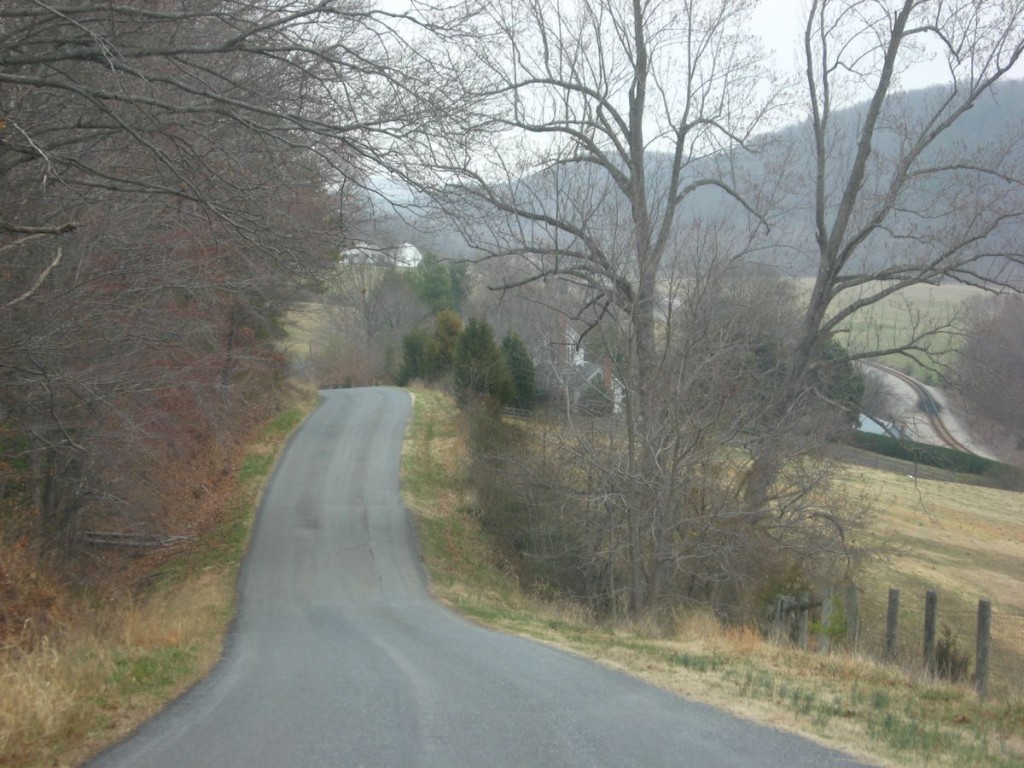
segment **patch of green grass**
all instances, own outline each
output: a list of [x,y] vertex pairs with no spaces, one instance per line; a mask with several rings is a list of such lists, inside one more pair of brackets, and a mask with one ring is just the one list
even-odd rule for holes
[[169,645],[157,648],[145,650],[135,649],[123,649],[115,652],[113,668],[111,678],[117,697],[128,697],[142,693],[160,695],[163,691],[176,686],[194,671],[197,660],[197,654],[194,648],[175,645]]
[[[847,320],[843,328],[845,332],[844,345],[854,352],[891,348],[908,342],[925,331],[940,330],[923,341],[933,357],[932,367],[902,355],[890,355],[879,360],[902,370],[929,384],[937,384],[939,377],[933,368],[941,369],[951,361],[962,340],[958,327],[962,317],[964,303],[985,293],[980,289],[958,285],[932,285],[922,284],[907,288],[859,311]],[[857,300],[859,296],[852,292],[841,297],[834,309]],[[877,283],[869,283],[862,287],[863,292],[874,293],[884,286]],[[811,280],[800,280],[805,285],[809,295]]]
[[424,559],[437,565],[433,573],[448,586],[461,582],[471,583],[480,589],[504,591],[507,587],[501,572],[496,569],[493,563],[479,556],[487,547],[486,537],[472,518],[446,517],[421,519],[417,524],[421,549]]
[[507,608],[489,603],[483,603],[464,599],[457,601],[457,606],[462,614],[488,624],[501,624],[506,625],[510,624],[521,623],[527,620],[520,614],[515,613]]
[[965,697],[962,690],[952,686],[935,686],[937,687],[927,688],[919,693],[918,699],[927,702],[959,702]]
[[268,425],[265,431],[268,437],[285,437],[291,434],[304,420],[309,413],[309,409],[304,407],[294,407],[283,411],[275,416]]
[[1019,767],[1024,764],[1019,756],[1008,754],[1000,754],[999,746],[990,742],[991,734],[988,730],[972,727],[968,720],[963,726],[937,721],[926,712],[916,711],[914,707],[905,707],[901,710],[887,708],[868,717],[867,730],[869,735],[886,746],[893,755],[913,754],[927,763],[941,759],[951,759],[957,765],[998,766],[1002,768]]
[[267,476],[275,460],[276,456],[272,454],[249,454],[244,459],[238,475],[239,482],[245,483],[255,479],[261,479]]
[[739,671],[731,667],[726,670],[726,678],[738,683],[739,695],[760,699],[772,699],[775,691],[775,680],[771,673],[764,669],[748,663],[739,665]]
[[871,707],[875,710],[888,710],[892,703],[891,696],[884,690],[877,689],[871,692]]
[[725,657],[720,654],[693,653],[685,652],[672,653],[669,659],[671,663],[676,665],[681,666],[693,671],[702,672],[716,671],[724,667],[727,663]]

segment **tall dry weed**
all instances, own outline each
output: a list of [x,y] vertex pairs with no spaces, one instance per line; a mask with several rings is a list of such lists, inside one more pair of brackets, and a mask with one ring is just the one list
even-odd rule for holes
[[[0,766],[53,764],[71,755],[83,758],[96,746],[120,736],[211,667],[219,655],[221,629],[230,612],[233,589],[224,574],[211,570],[167,593],[156,595],[150,600],[95,607],[90,618],[77,617],[52,634],[60,640],[43,639],[10,644],[0,652]],[[132,662],[157,653],[186,660],[170,670],[170,680],[164,675],[158,684],[124,677]]]
[[169,645],[193,646],[206,644],[228,617],[233,593],[226,578],[215,569],[200,573],[187,587],[156,596],[146,601],[127,605],[113,616],[110,631],[117,643],[125,647],[149,649]]
[[735,627],[729,627],[724,632],[724,639],[730,650],[740,656],[747,656],[759,653],[768,646],[761,632],[755,627],[747,625]]
[[51,758],[58,746],[83,737],[92,706],[85,701],[101,695],[104,680],[109,677],[110,661],[109,651],[93,637],[77,637],[61,649],[56,648],[45,638],[26,651],[7,648],[0,661],[0,765],[40,764]]
[[713,642],[725,636],[726,631],[718,618],[710,609],[702,608],[695,608],[675,613],[675,630],[674,635],[675,639]]

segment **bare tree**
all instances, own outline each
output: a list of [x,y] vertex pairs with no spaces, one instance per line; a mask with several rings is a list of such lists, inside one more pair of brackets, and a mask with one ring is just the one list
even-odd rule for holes
[[[950,3],[925,0],[813,0],[804,30],[807,153],[800,145],[754,135],[769,126],[777,93],[758,65],[757,51],[741,34],[745,2],[559,3],[527,0],[485,10],[480,43],[466,52],[477,65],[466,80],[468,110],[458,143],[434,136],[422,147],[440,169],[436,194],[462,220],[465,239],[506,265],[499,285],[508,289],[547,279],[568,281],[579,301],[575,316],[589,320],[596,333],[608,319],[626,342],[617,370],[626,390],[625,443],[601,437],[587,456],[602,456],[603,497],[621,514],[629,600],[634,611],[653,603],[684,546],[675,535],[688,523],[687,494],[714,474],[708,462],[730,441],[745,448],[747,460],[734,469],[735,484],[715,484],[733,519],[745,520],[746,544],[771,542],[775,532],[815,540],[818,552],[844,550],[849,520],[809,498],[828,484],[827,464],[812,461],[833,429],[819,429],[824,414],[844,409],[854,389],[851,361],[884,353],[926,353],[928,338],[943,329],[919,325],[912,338],[846,353],[835,338],[851,317],[912,284],[953,279],[998,290],[1010,286],[1020,255],[1013,233],[1021,214],[1019,125],[979,148],[956,135],[965,115],[990,95],[1020,57],[1024,38],[1020,4]],[[752,325],[719,347],[697,343],[735,326],[709,309],[701,293],[742,262],[776,258],[779,252],[809,262],[816,277],[804,311],[786,321],[779,336]],[[925,110],[913,109],[899,87],[900,74],[928,54],[927,45],[937,45],[949,67],[949,86],[928,91]],[[740,388],[745,404],[709,416],[728,380],[759,384]],[[699,309],[720,322],[705,336],[688,313]],[[744,350],[745,367],[708,353],[715,349]],[[711,548],[705,566],[726,550]],[[709,372],[705,378],[681,374],[695,369]]]
[[567,8],[539,1],[494,5],[478,44],[468,55],[483,63],[469,83],[465,102],[481,104],[480,111],[466,110],[467,126],[486,142],[444,147],[450,151],[441,168],[446,181],[459,180],[461,186],[444,188],[457,198],[452,204],[482,218],[467,225],[470,242],[493,256],[518,256],[504,282],[509,286],[557,275],[584,286],[588,302],[628,315],[643,367],[656,361],[655,325],[658,277],[674,245],[681,208],[701,189],[712,187],[722,191],[741,209],[749,207],[724,174],[702,162],[725,150],[741,147],[764,122],[767,104],[755,98],[761,70],[750,42],[734,30],[749,7],[748,2],[618,3],[590,2]]
[[166,497],[144,493],[172,462],[182,463],[258,409],[283,363],[271,344],[278,318],[296,292],[334,261],[340,234],[335,193],[341,182],[364,187],[375,165],[393,162],[403,135],[437,107],[416,63],[415,31],[428,25],[413,13],[391,14],[361,2],[202,0],[45,3],[15,0],[0,5],[0,292],[0,385],[0,449],[15,462],[0,462],[34,491],[41,539],[68,544],[81,519],[128,509],[136,520],[156,518]]
[[[51,185],[86,186],[172,196],[198,204],[253,236],[261,220],[236,205],[241,189],[229,195],[241,134],[266,163],[284,157],[275,147],[288,147],[292,158],[304,153],[349,181],[363,179],[394,147],[394,137],[416,125],[432,107],[416,67],[407,66],[414,39],[407,33],[426,24],[411,14],[391,15],[356,0],[328,4],[301,0],[270,4],[241,0],[124,4],[82,2],[58,9],[45,4],[20,0],[0,8],[0,86],[4,104],[2,173],[25,167]],[[72,223],[5,222],[4,226],[53,231]],[[145,157],[151,169],[145,174],[135,173],[134,160]],[[224,182],[215,188],[203,183],[197,172]],[[223,141],[224,130],[231,130],[234,140]]]
[[416,296],[406,275],[393,265],[355,264],[342,264],[327,279],[328,288],[320,316],[326,321],[314,341],[313,361],[320,382],[327,384],[349,381],[365,384],[390,379],[398,370],[401,340],[404,335],[424,325],[431,317],[430,309]]
[[[1016,65],[1024,51],[1024,6],[1018,3],[948,3],[931,0],[815,0],[810,4],[802,37],[806,68],[804,77],[811,159],[809,184],[797,182],[813,196],[793,204],[807,215],[806,224],[779,230],[789,235],[791,252],[807,255],[815,269],[813,288],[788,365],[777,417],[780,421],[799,406],[816,368],[832,364],[818,354],[852,317],[913,284],[955,281],[997,291],[1020,289],[1022,254],[1018,234],[1024,212],[1024,157],[1020,125],[1000,125],[987,141],[959,132],[972,108],[998,97],[997,85]],[[770,439],[754,449],[755,461],[748,479],[747,505],[762,509],[772,496],[771,487],[784,458]],[[935,86],[913,102],[900,89],[900,75],[935,51],[947,70],[947,84]],[[929,338],[950,328],[917,324],[911,337],[852,351],[853,360],[900,352],[927,363]],[[809,167],[798,161],[789,166],[801,174]],[[865,102],[855,113],[847,108]]]
[[742,19],[752,4],[744,0],[628,3],[594,0],[567,5],[544,0],[488,5],[478,21],[479,41],[469,47],[466,57],[475,63],[465,81],[465,128],[458,136],[471,135],[477,142],[435,138],[428,151],[444,154],[434,195],[459,216],[468,243],[505,263],[501,284],[506,290],[548,278],[567,281],[579,303],[573,315],[594,325],[608,318],[626,341],[616,374],[625,384],[627,441],[621,495],[628,533],[630,604],[639,611],[657,597],[644,537],[666,502],[656,497],[665,472],[662,463],[677,442],[663,415],[667,400],[659,389],[666,363],[666,346],[659,338],[659,318],[664,312],[660,281],[687,249],[679,243],[697,201],[738,210],[742,223],[733,234],[734,255],[742,252],[762,224],[730,172],[715,163],[729,151],[741,151],[757,129],[765,127],[774,94],[765,84],[757,50],[742,31]]
[[[553,584],[584,600],[598,612],[635,609],[634,570],[638,564],[643,581],[643,609],[700,602],[729,617],[752,616],[760,599],[803,580],[840,578],[860,557],[852,536],[863,523],[866,508],[845,498],[831,483],[832,465],[827,456],[789,462],[770,518],[752,520],[740,504],[747,461],[741,448],[754,436],[775,428],[773,413],[784,377],[787,344],[800,320],[792,284],[782,280],[771,281],[716,262],[707,253],[699,255],[675,286],[671,316],[663,323],[666,337],[662,362],[649,385],[657,393],[658,423],[627,432],[617,418],[569,411],[569,424],[533,423],[523,428],[533,439],[492,447],[480,439],[481,458],[474,472],[481,486],[485,519],[522,567],[523,581]],[[806,449],[808,431],[820,438],[843,433],[842,413],[821,400],[799,444]],[[629,462],[630,441],[639,432],[655,459],[656,468]],[[634,543],[631,522],[642,513],[644,532]]]
[[[738,446],[757,446],[750,436],[768,437],[791,457],[807,452],[809,432],[819,445],[831,412],[820,398],[784,424],[777,417],[790,340],[797,334],[794,296],[768,280],[743,280],[744,265],[761,245],[777,184],[762,172],[772,158],[746,163],[758,131],[770,127],[777,94],[741,24],[750,2],[588,3],[566,8],[555,3],[523,2],[494,9],[485,48],[471,53],[486,65],[474,84],[485,111],[475,116],[497,142],[483,163],[476,154],[457,157],[443,170],[463,183],[440,191],[450,208],[463,216],[465,237],[505,265],[497,284],[507,291],[550,279],[569,285],[552,304],[577,303],[570,315],[608,360],[625,389],[624,420],[595,430],[586,419],[553,438],[555,471],[530,470],[561,501],[555,519],[572,518],[566,540],[587,585],[585,592],[636,612],[657,606],[667,599],[708,599],[720,606],[739,604],[738,593],[797,551],[809,578],[819,556],[843,561],[847,517],[808,494],[809,483],[822,490],[828,474],[819,466],[791,462],[785,469],[791,484],[775,495],[771,517],[752,515],[740,502],[745,465],[730,466]],[[819,395],[827,388],[822,376],[812,383]]]

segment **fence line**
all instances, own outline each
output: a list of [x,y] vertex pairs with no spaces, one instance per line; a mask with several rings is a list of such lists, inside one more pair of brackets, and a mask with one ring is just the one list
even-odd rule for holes
[[937,591],[927,591],[925,595],[911,596],[890,588],[883,615],[863,610],[857,588],[851,584],[841,591],[827,585],[818,594],[780,595],[775,602],[770,633],[776,642],[790,642],[801,648],[823,652],[843,648],[910,669],[922,669],[936,677],[959,683],[971,683],[980,696],[1024,696],[1024,616],[993,610],[991,600],[982,598],[976,611],[944,609]]

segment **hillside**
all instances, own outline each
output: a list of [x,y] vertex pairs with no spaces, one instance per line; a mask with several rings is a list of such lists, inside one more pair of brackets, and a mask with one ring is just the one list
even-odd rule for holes
[[[491,627],[531,637],[628,672],[674,692],[780,728],[796,731],[881,765],[905,767],[986,765],[1010,768],[1024,764],[1024,721],[1012,692],[1024,691],[1024,649],[1016,639],[1024,625],[1024,495],[944,482],[917,481],[902,474],[850,467],[842,480],[848,492],[875,502],[878,511],[866,534],[880,544],[879,557],[863,570],[857,582],[862,601],[862,653],[809,653],[767,642],[756,627],[724,625],[701,609],[676,612],[662,621],[597,621],[585,607],[550,592],[522,592],[511,563],[482,528],[465,473],[468,459],[464,427],[451,399],[437,392],[416,391],[416,410],[403,451],[403,488],[415,521],[434,593],[457,610]],[[981,595],[994,600],[999,697],[981,702],[967,686],[927,680],[918,663],[923,590],[938,589],[940,621],[950,626],[957,647],[973,651],[971,613]],[[887,590],[902,588],[900,664],[886,665],[870,658],[882,639]]]
[[[685,184],[707,176],[727,179],[745,199],[756,201],[772,231],[757,243],[750,261],[792,277],[814,276],[817,266],[813,250],[813,151],[807,122],[790,125],[757,139],[753,152],[732,157],[710,156],[691,165],[681,183]],[[1019,128],[1024,122],[1024,80],[1000,82],[931,146],[922,159],[923,163],[971,162],[980,152],[986,159],[1019,160],[1024,148],[1018,140]],[[401,203],[394,208],[378,194],[375,198],[375,217],[367,221],[359,236],[382,243],[411,242],[423,249],[455,258],[477,258],[487,250],[475,248],[463,234],[445,222],[445,214],[432,206],[428,198],[414,195],[408,188],[381,177],[378,186]],[[877,153],[864,187],[883,191],[909,126],[920,124],[942,96],[941,90],[925,89],[896,94],[889,99],[873,146]],[[521,195],[526,190],[539,209],[554,205],[553,189],[571,186],[576,206],[587,197],[610,220],[622,219],[621,198],[607,197],[606,180],[573,177],[562,167],[556,176],[539,172],[515,181]],[[677,230],[683,241],[694,222],[710,223],[728,230],[746,231],[757,223],[724,192],[714,187],[705,187],[686,197]],[[838,147],[829,156],[837,184],[848,168],[857,126],[863,121],[866,103],[834,113],[829,132]],[[670,157],[653,150],[648,152],[647,193],[655,195],[666,187]],[[929,180],[913,184],[901,198],[902,210],[928,210],[930,199],[940,190]],[[887,246],[880,245],[849,269],[865,271],[876,270],[890,254]],[[995,252],[1003,244],[1020,238],[1021,224],[1014,222],[1002,229],[988,244]],[[995,257],[983,263],[984,269],[995,273],[1007,264]],[[834,185],[829,194],[837,196],[840,190]],[[931,221],[932,232],[942,222]],[[772,194],[765,197],[764,188],[771,187]]]

